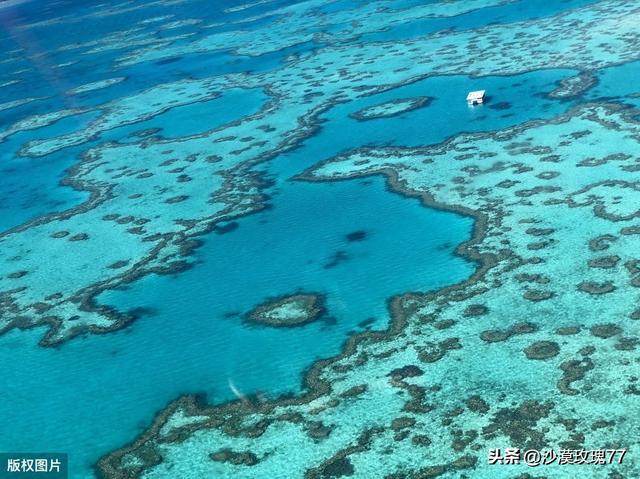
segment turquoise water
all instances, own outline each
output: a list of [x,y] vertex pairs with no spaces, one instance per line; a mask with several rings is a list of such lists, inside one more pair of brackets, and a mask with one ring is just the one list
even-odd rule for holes
[[85,193],[66,186],[60,187],[60,182],[66,174],[66,170],[78,162],[81,152],[104,141],[132,142],[140,140],[131,134],[148,129],[159,129],[155,134],[167,138],[172,138],[199,134],[257,112],[268,99],[261,90],[232,89],[209,101],[174,107],[145,121],[130,124],[106,131],[82,146],[70,148],[48,155],[45,160],[17,157],[16,153],[26,141],[65,135],[90,124],[99,114],[93,112],[61,119],[49,126],[32,131],[18,133],[8,138],[0,153],[2,164],[0,172],[3,176],[3,187],[0,191],[0,205],[5,213],[0,218],[0,229],[6,230],[48,213],[63,211],[79,204],[89,196]]
[[[2,175],[2,188],[0,188],[0,207],[4,213],[0,217],[0,229],[6,230],[24,223],[41,215],[70,208],[87,199],[88,195],[84,192],[76,191],[68,187],[60,187],[60,181],[65,177],[65,171],[78,161],[81,150],[77,148],[49,155],[44,162],[15,156],[22,144],[35,136],[33,132],[20,132],[8,138],[4,143],[0,143],[0,175]],[[91,114],[63,119],[50,126],[37,130],[36,135],[53,136],[67,133],[87,124],[92,115]]]
[[[325,115],[321,132],[304,143],[301,148],[285,155],[292,158],[287,169],[281,174],[294,175],[310,165],[311,160],[323,160],[348,149],[368,145],[393,145],[416,146],[439,143],[457,134],[468,132],[490,131],[499,128],[503,128],[532,120],[552,117],[569,109],[576,101],[560,102],[541,98],[540,92],[551,92],[555,87],[555,82],[576,73],[569,70],[543,70],[520,75],[473,78],[461,76],[452,76],[428,78],[388,91],[336,106]],[[422,95],[432,96],[433,100],[428,107],[419,109],[393,117],[359,122],[348,115],[367,107],[399,98],[405,98]],[[459,101],[460,92],[484,88],[490,92],[491,102],[479,108],[469,108],[467,104]]]
[[[7,377],[9,397],[24,397],[23,401],[2,402],[0,414],[16,418],[24,427],[1,440],[28,450],[55,448],[73,451],[72,464],[78,474],[85,474],[97,458],[138,434],[167,402],[184,393],[205,392],[212,403],[232,399],[229,381],[246,394],[261,391],[269,397],[300,389],[302,372],[316,359],[336,354],[345,338],[365,327],[383,329],[388,321],[386,299],[405,291],[426,291],[464,280],[476,266],[452,254],[458,244],[471,236],[472,219],[423,207],[417,199],[406,199],[387,192],[382,178],[318,184],[288,180],[310,165],[344,149],[374,143],[432,144],[460,131],[485,130],[538,117],[539,100],[533,93],[552,89],[554,81],[572,73],[565,71],[544,71],[519,76],[476,79],[461,77],[429,79],[337,107],[328,112],[322,130],[298,149],[275,160],[265,173],[275,180],[270,210],[237,220],[238,228],[227,234],[210,233],[196,255],[197,267],[175,277],[147,277],[122,290],[102,295],[98,300],[121,309],[144,308],[152,311],[122,332],[75,340],[55,350],[34,347],[41,332],[15,333],[0,339],[3,353],[18,365]],[[327,293],[328,317],[302,329],[286,330],[248,327],[239,316],[267,298],[301,289]],[[389,119],[358,123],[347,114],[373,104],[427,92],[436,98],[429,107]],[[457,91],[483,84],[514,104],[508,109],[469,109],[466,104],[451,108]],[[215,107],[217,99],[194,107],[179,107],[148,121],[108,133],[113,138],[146,128],[163,126],[163,118]],[[198,127],[188,130],[189,124],[166,122],[164,136],[198,133]],[[354,231],[366,231],[366,240],[349,244],[344,237]],[[557,102],[544,102],[549,115],[568,107]],[[32,400],[48,389],[56,392],[35,405]],[[336,256],[345,258],[329,269]],[[429,119],[441,118],[435,125]]]
[[[123,308],[144,307],[154,311],[123,331],[103,336],[92,336],[72,341],[58,349],[37,348],[35,344],[42,331],[14,332],[0,339],[0,359],[15,366],[4,372],[3,396],[12,399],[0,401],[0,416],[10,418],[21,427],[6,430],[0,440],[0,449],[49,450],[71,450],[72,467],[78,475],[86,472],[96,458],[135,436],[168,401],[186,392],[205,392],[214,403],[233,398],[229,381],[246,394],[261,390],[269,397],[300,388],[302,371],[318,358],[334,355],[348,334],[364,329],[357,324],[374,317],[371,327],[383,328],[387,321],[386,298],[407,290],[431,290],[463,279],[473,272],[474,265],[452,255],[453,248],[471,233],[471,219],[422,207],[416,199],[405,199],[385,191],[384,182],[379,178],[368,182],[358,181],[330,184],[284,183],[274,192],[272,209],[240,220],[237,230],[223,235],[211,234],[197,253],[198,266],[177,277],[147,277],[126,290],[103,295],[100,300]],[[245,313],[269,296],[289,293],[299,288],[327,293],[329,317],[303,328],[282,330],[246,326],[237,313]],[[344,237],[355,230],[367,231],[366,240],[350,244]],[[339,250],[348,258],[331,269],[325,268]]]
[[[417,199],[406,199],[387,192],[382,178],[332,183],[309,183],[289,180],[305,168],[344,149],[369,144],[410,144],[437,143],[458,132],[488,130],[540,117],[540,105],[549,116],[568,108],[566,103],[539,100],[534,93],[553,89],[556,80],[571,75],[572,71],[543,71],[518,76],[475,79],[456,77],[428,79],[337,107],[325,114],[322,130],[293,152],[282,155],[263,173],[274,180],[270,210],[237,220],[237,229],[225,234],[210,233],[196,255],[197,267],[177,276],[147,277],[121,290],[102,295],[98,300],[123,310],[143,307],[151,312],[122,332],[75,340],[55,350],[34,347],[41,332],[13,333],[0,340],[4,354],[19,365],[8,374],[6,395],[25,399],[1,403],[0,414],[16,418],[24,427],[7,435],[3,440],[27,450],[58,449],[73,451],[72,464],[78,475],[85,474],[97,458],[138,434],[167,402],[184,393],[205,392],[212,403],[233,399],[229,381],[244,393],[262,392],[268,397],[299,390],[302,373],[314,360],[336,354],[345,338],[365,327],[382,330],[388,322],[386,299],[406,291],[429,291],[463,280],[473,272],[475,265],[453,255],[453,249],[471,235],[472,219],[423,207]],[[205,124],[201,120],[209,109],[218,108],[213,127],[233,119],[224,115],[252,114],[265,100],[261,93],[232,92],[221,99],[172,109],[147,121],[108,132],[105,138],[124,139],[132,132],[153,127],[164,128],[160,135],[174,137],[199,133]],[[240,316],[265,299],[300,289],[326,293],[329,313],[321,321],[301,329],[285,330],[251,327],[242,322]],[[360,122],[348,117],[349,113],[384,101],[426,93],[436,98],[429,107],[388,119]],[[512,102],[509,109],[470,109],[464,104],[451,107],[458,91],[486,84],[503,102]],[[76,125],[69,118],[53,125],[56,134],[63,134]],[[365,241],[350,243],[344,238],[353,231],[366,231]],[[34,405],[32,400],[48,389],[56,392]],[[220,109],[220,100],[233,101],[236,107]],[[14,213],[6,218],[15,221],[21,216]],[[44,137],[53,132],[41,130],[36,132]],[[34,213],[23,205],[21,214]]]
[[[478,265],[455,255],[456,246],[472,237],[473,219],[432,208],[389,191],[382,177],[322,183],[295,181],[294,176],[315,164],[350,149],[368,146],[429,146],[465,132],[490,132],[538,119],[550,119],[585,101],[611,100],[639,104],[636,86],[623,80],[640,75],[638,62],[602,69],[598,74],[599,83],[583,95],[562,102],[545,97],[561,80],[579,73],[571,69],[542,69],[516,75],[473,76],[431,76],[379,93],[335,105],[320,116],[319,130],[292,149],[250,169],[266,181],[267,210],[228,221],[204,236],[193,257],[194,268],[176,275],[146,277],[98,296],[98,301],[122,311],[137,310],[145,313],[126,329],[104,335],[85,335],[51,349],[37,346],[43,328],[12,331],[0,338],[0,359],[5,365],[0,396],[0,417],[9,418],[0,438],[0,450],[67,451],[71,458],[72,478],[91,477],[96,460],[140,435],[167,403],[184,394],[203,392],[212,404],[234,399],[233,387],[245,394],[260,393],[269,398],[301,391],[303,373],[318,359],[337,355],[347,337],[367,329],[383,330],[389,323],[388,299],[408,291],[432,291],[466,280]],[[51,97],[0,113],[1,129],[28,116],[72,107],[97,109],[33,130],[16,133],[0,144],[0,233],[48,214],[79,206],[89,195],[59,184],[84,151],[111,142],[136,143],[135,132],[153,127],[164,140],[199,135],[257,113],[270,99],[265,89],[256,87],[227,89],[219,98],[171,108],[136,124],[127,124],[99,133],[82,144],[38,158],[19,158],[16,153],[29,141],[63,136],[88,126],[110,103],[163,83],[228,74],[255,75],[284,68],[289,55],[310,53],[329,40],[315,37],[253,57],[224,49],[117,67],[118,58],[139,48],[128,44],[84,56],[84,61],[59,74],[55,64],[76,60],[78,51],[56,50],[68,42],[89,42],[158,15],[174,15],[170,21],[193,18],[223,24],[206,29],[199,26],[157,32],[151,24],[140,29],[157,39],[190,32],[195,35],[175,40],[172,45],[187,46],[198,38],[235,29],[231,22],[294,4],[277,1],[224,15],[224,5],[195,0],[181,9],[155,5],[95,22],[96,28],[75,28],[63,23],[24,32],[15,26],[64,14],[79,21],[98,7],[91,3],[81,7],[69,2],[56,10],[40,10],[28,1],[19,16],[3,17],[3,44],[22,47],[31,59],[0,67],[0,83],[24,65],[34,69],[16,75],[22,82],[1,88],[2,102],[29,96]],[[382,31],[352,37],[352,43],[407,39],[442,30],[469,30],[498,23],[528,20],[595,3],[591,0],[540,3],[520,0],[447,18],[416,20]],[[327,313],[316,322],[301,328],[279,329],[247,325],[242,316],[269,297],[290,294],[298,290],[320,292],[327,297]],[[348,115],[370,106],[413,96],[432,96],[429,106],[388,118],[359,122]],[[124,76],[125,82],[77,96],[65,95],[68,89],[102,79]],[[481,107],[469,108],[462,97],[468,90],[488,89],[490,100]],[[365,3],[339,0],[318,8],[327,17]],[[283,15],[253,19],[239,25],[250,31],[270,28]],[[348,234],[362,232],[363,240],[349,241]],[[394,8],[407,8],[416,2],[394,2]],[[323,26],[312,26],[310,32],[324,32]],[[339,30],[340,25],[325,28],[329,32]]]
[[618,101],[638,105],[638,97],[631,97],[638,89],[634,82],[630,82],[628,78],[638,78],[640,75],[640,62],[631,62],[615,67],[609,68],[599,72],[598,79],[599,83],[586,95],[589,100],[603,100]]
[[550,16],[569,9],[591,4],[597,0],[567,0],[560,2],[534,2],[522,0],[517,0],[503,5],[484,8],[450,18],[422,19],[395,26],[381,33],[373,33],[362,36],[358,41],[386,41],[390,39],[398,40],[409,39],[419,35],[423,35],[446,29],[457,30],[466,30],[479,28],[494,24],[525,21]]

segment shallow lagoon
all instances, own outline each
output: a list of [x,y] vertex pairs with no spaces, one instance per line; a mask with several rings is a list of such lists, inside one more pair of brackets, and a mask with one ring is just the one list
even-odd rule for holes
[[140,141],[133,134],[145,129],[159,129],[157,134],[169,138],[198,134],[255,113],[268,101],[266,95],[259,89],[232,89],[211,100],[175,107],[155,116],[144,122],[125,125],[102,133],[88,143],[59,151],[42,158],[23,158],[15,156],[22,145],[31,140],[62,136],[84,128],[99,114],[95,111],[62,119],[46,127],[15,134],[7,139],[0,152],[2,183],[0,187],[0,205],[4,213],[0,218],[0,230],[5,230],[22,224],[38,216],[71,208],[80,204],[88,198],[88,194],[59,184],[66,174],[66,170],[78,162],[83,151],[105,141],[116,141],[123,142]]
[[[0,402],[0,414],[22,426],[5,432],[0,443],[2,449],[77,451],[71,459],[79,467],[89,467],[102,454],[134,437],[168,401],[185,392],[204,391],[215,402],[233,398],[228,381],[247,394],[261,389],[269,396],[299,389],[302,371],[315,359],[335,354],[346,336],[362,321],[375,317],[375,328],[386,325],[386,298],[409,289],[430,290],[464,279],[473,271],[474,265],[452,255],[453,247],[471,233],[471,219],[422,207],[417,199],[406,199],[386,192],[381,177],[374,180],[326,184],[293,183],[274,195],[274,208],[240,220],[238,229],[227,234],[210,236],[196,255],[201,264],[178,277],[151,277],[134,284],[130,290],[104,295],[100,300],[128,307],[149,307],[155,312],[137,321],[127,331],[75,340],[55,350],[34,347],[40,331],[14,332],[0,340],[0,356],[13,366],[6,374],[4,393],[13,400]],[[283,330],[246,326],[238,316],[225,317],[229,313],[245,313],[268,296],[288,293],[299,288],[327,293],[330,317],[304,328]],[[365,241],[350,243],[344,237],[355,230],[367,231]],[[325,268],[337,251],[344,251],[349,258],[330,269]],[[42,391],[53,391],[43,398]]]
[[[86,474],[99,456],[135,437],[167,402],[184,393],[205,392],[212,403],[234,398],[230,384],[247,394],[261,391],[268,397],[300,389],[302,372],[316,359],[336,354],[347,336],[366,327],[383,329],[388,321],[386,299],[401,292],[433,290],[468,278],[475,265],[453,255],[454,247],[471,236],[472,219],[421,207],[419,201],[388,193],[382,178],[332,183],[293,182],[290,178],[305,168],[344,149],[372,144],[418,144],[439,142],[460,131],[487,130],[561,112],[571,104],[542,99],[534,94],[553,89],[556,81],[574,73],[570,71],[546,71],[516,76],[473,79],[465,77],[432,78],[336,107],[326,113],[322,129],[295,151],[280,156],[263,173],[274,181],[270,210],[237,220],[238,228],[225,234],[211,233],[197,252],[195,268],[178,276],[147,277],[126,289],[103,295],[99,300],[125,310],[140,307],[151,311],[125,331],[75,340],[55,350],[34,347],[42,331],[15,333],[0,339],[3,354],[18,366],[11,371],[6,394],[24,399],[0,405],[0,413],[24,424],[2,440],[26,449],[59,449],[79,451],[74,460],[78,478]],[[323,320],[300,329],[279,330],[245,325],[240,316],[268,297],[291,293],[299,288],[327,293],[329,312]],[[422,94],[435,97],[430,106],[390,118],[360,122],[349,117],[350,113],[381,102]],[[475,110],[456,100],[459,91],[487,84],[495,101]],[[162,126],[162,116],[106,133],[105,138],[116,138],[141,129]],[[175,108],[163,116],[173,117],[219,105],[215,101]],[[166,121],[165,136],[193,133],[183,123],[173,127]],[[348,242],[345,236],[355,231],[367,232],[364,241]],[[57,392],[34,405],[32,399],[48,388]],[[247,95],[245,103],[258,107],[265,97]],[[510,103],[511,108],[492,108],[497,102]],[[55,127],[62,130],[73,125],[65,120]],[[37,435],[25,434],[25,430],[39,431]]]
[[[86,476],[98,456],[133,439],[167,402],[184,393],[206,392],[213,403],[233,398],[229,382],[247,394],[261,389],[268,397],[300,388],[301,373],[317,358],[335,354],[348,334],[364,329],[358,324],[371,318],[370,327],[382,328],[387,324],[386,298],[408,290],[430,290],[465,279],[475,266],[452,255],[453,247],[470,236],[471,219],[423,208],[418,201],[387,193],[382,178],[325,184],[290,182],[289,178],[311,164],[348,148],[377,144],[420,145],[439,142],[461,131],[488,131],[533,119],[553,116],[569,108],[573,103],[543,99],[538,93],[551,91],[558,80],[576,73],[568,70],[550,70],[510,77],[449,77],[428,79],[331,109],[319,135],[306,141],[300,150],[282,155],[264,171],[274,180],[271,209],[237,221],[238,228],[224,235],[210,234],[196,254],[197,267],[176,277],[151,277],[99,299],[126,309],[146,306],[151,312],[123,332],[74,340],[58,349],[41,349],[35,345],[43,331],[14,332],[0,339],[0,357],[13,366],[6,373],[0,413],[20,426],[4,431],[0,449],[53,449],[74,451],[74,477]],[[290,293],[298,287],[327,293],[330,313],[322,321],[300,329],[284,330],[249,327],[238,316],[269,296]],[[35,190],[15,189],[25,200],[6,216],[2,227],[11,226],[43,212],[79,203],[84,196],[56,186],[63,170],[74,162],[75,149],[38,164],[41,191],[57,196],[52,204],[41,200]],[[196,68],[201,58],[188,56],[168,65],[153,81],[178,77],[185,68],[195,76],[250,67],[255,70],[277,67],[286,52],[282,51],[230,65],[228,53],[208,55],[213,63]],[[419,95],[434,96],[430,106],[391,118],[360,123],[347,117],[350,112],[392,99]],[[196,133],[193,124],[168,125],[190,113],[208,111],[207,103],[173,110],[161,117],[105,135],[104,139],[118,139],[127,132],[168,123],[163,135],[174,136]],[[620,77],[628,77],[631,65],[604,74],[593,95],[616,95]],[[141,89],[147,84],[126,83],[90,95],[92,105]],[[481,108],[469,109],[461,99],[467,90],[486,87],[493,99]],[[474,14],[459,17],[460,28],[470,28],[474,17],[480,24],[489,21]],[[364,241],[350,242],[344,238],[355,230],[367,232]],[[132,67],[127,73],[143,73],[148,65]],[[302,51],[315,45],[307,44],[291,50]],[[53,128],[65,128],[70,125],[62,121]],[[562,3],[562,8],[587,2]],[[401,38],[407,31],[391,32]],[[428,21],[435,30],[439,21]]]

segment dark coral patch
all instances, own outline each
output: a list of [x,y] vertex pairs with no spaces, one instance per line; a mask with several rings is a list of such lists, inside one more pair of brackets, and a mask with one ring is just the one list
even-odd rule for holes
[[573,335],[574,335],[580,332],[580,327],[576,326],[567,326],[565,327],[561,327],[556,330],[555,333],[562,336]]
[[113,269],[119,269],[124,267],[128,265],[130,261],[126,260],[119,260],[121,261],[117,261],[108,266],[108,268]]
[[536,429],[537,423],[542,419],[548,417],[551,411],[554,407],[554,403],[549,401],[544,403],[533,400],[526,400],[515,408],[505,408],[500,410],[495,414],[491,423],[482,430],[483,436],[487,439],[493,439],[498,432],[508,437],[513,446],[528,449],[543,449],[546,445],[544,433]]
[[620,230],[620,234],[625,235],[640,235],[640,226],[631,226],[629,227],[625,227]]
[[181,195],[173,197],[172,197],[165,200],[165,203],[170,204],[174,204],[182,202],[188,199],[190,197],[187,195]]
[[89,235],[85,233],[79,233],[81,234],[77,234],[69,238],[69,241],[77,242],[78,241],[84,241],[88,239],[89,237]]
[[363,328],[370,328],[376,321],[376,319],[374,318],[368,318],[358,323],[358,327]]
[[31,307],[39,314],[41,314],[49,310],[52,306],[46,303],[42,302],[36,302],[38,303],[34,303]]
[[7,278],[10,279],[18,279],[23,277],[27,275],[29,273],[26,271],[23,270],[19,271],[13,272],[7,275]]
[[540,284],[548,284],[550,281],[550,279],[540,274],[520,273],[515,276],[516,280],[520,282],[524,282]]
[[615,349],[622,351],[634,351],[640,342],[639,338],[633,337],[621,337],[615,345]]
[[601,295],[609,293],[615,291],[616,288],[611,281],[608,281],[600,283],[592,281],[584,281],[577,285],[578,290],[592,295]]
[[172,56],[174,57],[170,57],[155,61],[154,64],[159,66],[174,63],[180,61],[184,57],[180,56]]
[[554,295],[554,293],[550,291],[534,290],[531,289],[526,291],[523,295],[524,298],[530,301],[536,302],[543,301],[551,299]]
[[321,472],[321,477],[329,479],[330,478],[346,477],[351,476],[355,473],[354,468],[351,462],[348,457],[340,457],[331,461],[324,465]]
[[461,430],[453,430],[451,434],[455,437],[452,442],[452,449],[458,452],[462,452],[476,440],[478,436],[478,432],[474,430],[463,431]]
[[552,234],[555,230],[552,228],[528,228],[525,232],[530,235],[538,237],[541,236],[546,236]]
[[484,331],[480,334],[480,338],[484,341],[490,343],[500,342],[508,340],[511,336],[510,331],[498,330],[488,330]]
[[430,445],[433,441],[426,435],[414,435],[411,440],[412,444],[425,447]]
[[601,251],[605,250],[609,248],[611,243],[617,240],[617,237],[610,235],[603,235],[589,240],[589,247],[591,251]]
[[559,345],[555,342],[549,341],[541,341],[533,343],[524,350],[527,358],[533,360],[545,360],[554,357],[559,354],[560,350]]
[[332,433],[332,428],[327,426],[319,421],[314,421],[306,425],[305,429],[307,433],[312,439],[319,440],[325,439]]
[[487,106],[491,109],[498,110],[507,110],[512,108],[512,104],[508,102],[499,102],[497,103],[492,103]]
[[430,363],[438,361],[444,357],[449,351],[454,350],[462,349],[462,345],[460,343],[458,338],[451,338],[437,343],[427,343],[424,347],[419,349],[418,356],[422,362]]
[[350,233],[345,236],[346,240],[350,242],[357,242],[365,240],[367,236],[367,232],[363,230],[358,230],[360,231],[355,231]]
[[403,367],[392,370],[388,375],[389,376],[396,380],[402,380],[406,378],[422,376],[424,373],[422,369],[417,366],[413,365],[408,365]]
[[563,372],[563,376],[558,383],[558,388],[561,393],[569,395],[576,395],[580,392],[572,387],[572,383],[576,381],[581,380],[585,377],[586,373],[594,368],[593,362],[589,357],[585,357],[580,360],[572,360],[566,361],[560,364],[560,368]]
[[442,330],[447,329],[455,325],[456,323],[455,321],[451,319],[446,319],[448,320],[443,320],[435,322],[433,326],[434,326],[435,329]]
[[349,260],[349,255],[344,251],[339,250],[335,253],[323,266],[324,269],[331,269],[335,267],[344,262]]
[[534,323],[526,322],[518,323],[512,325],[509,329],[503,330],[490,330],[484,331],[480,334],[480,338],[484,341],[490,343],[500,342],[505,341],[515,335],[528,334],[535,332],[538,328]]
[[416,420],[411,417],[403,416],[405,417],[399,417],[392,420],[391,425],[391,430],[397,431],[412,427],[416,424]]
[[213,231],[217,234],[221,235],[229,233],[238,229],[239,225],[239,223],[235,222],[229,222],[224,224],[220,224],[215,227]]
[[592,335],[604,339],[606,339],[619,334],[622,332],[622,328],[614,324],[601,324],[603,325],[598,325],[591,327],[590,331]]
[[510,330],[512,335],[521,334],[529,334],[537,331],[538,327],[534,324],[529,322],[523,322],[521,323],[517,323],[512,326]]
[[488,412],[490,408],[489,404],[485,401],[478,395],[473,395],[466,400],[465,403],[468,409],[473,412],[481,414],[484,414]]
[[224,448],[217,451],[209,456],[213,461],[225,463],[229,463],[235,465],[253,466],[257,464],[259,460],[255,453],[248,451],[236,452],[228,448]]
[[131,215],[127,216],[124,216],[120,217],[115,221],[119,224],[127,224],[133,222],[135,219],[135,217]]
[[365,392],[366,392],[367,388],[367,387],[366,383],[361,385],[355,386],[347,390],[340,394],[341,399],[342,398],[350,398],[359,396]]
[[536,175],[537,178],[545,180],[549,180],[557,177],[561,174],[560,173],[556,171],[546,171]]
[[471,304],[464,309],[463,315],[466,317],[470,317],[479,316],[487,314],[488,310],[488,306],[481,304]]
[[621,258],[615,254],[611,256],[607,256],[596,258],[589,260],[588,265],[589,267],[593,268],[608,269],[613,268],[617,265]]

